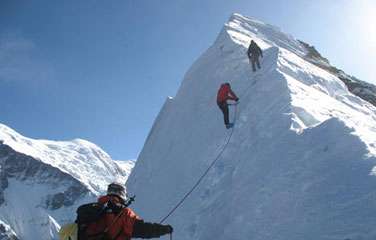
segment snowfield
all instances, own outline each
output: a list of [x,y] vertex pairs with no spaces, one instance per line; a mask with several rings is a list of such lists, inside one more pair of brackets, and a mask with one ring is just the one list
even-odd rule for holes
[[[185,202],[166,222],[174,226],[175,236],[180,239],[217,240],[225,239],[282,240],[320,239],[341,240],[347,239],[356,240],[375,239],[376,205],[376,107],[349,92],[344,83],[334,75],[305,60],[308,51],[299,41],[275,27],[235,13],[226,24],[215,42],[193,65],[187,73],[175,97],[167,99],[157,118],[127,183],[128,191],[138,196],[133,206],[138,214],[147,220],[159,221],[173,208],[217,156],[232,131],[224,128],[222,114],[216,104],[216,93],[221,83],[230,82],[234,91],[239,95],[240,103],[236,106],[231,106],[231,117],[236,123],[229,143],[218,161],[200,185]],[[261,61],[262,69],[253,74],[245,53],[252,38],[264,50],[264,57]]]

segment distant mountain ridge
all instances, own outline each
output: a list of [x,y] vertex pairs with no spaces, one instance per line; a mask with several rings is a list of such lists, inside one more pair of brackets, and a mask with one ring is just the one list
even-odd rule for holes
[[376,106],[376,86],[368,82],[362,81],[355,77],[345,73],[345,72],[331,65],[328,59],[324,58],[314,47],[302,41],[298,41],[306,48],[307,52],[305,59],[310,62],[321,68],[326,70],[331,73],[337,76],[341,80],[345,83],[350,92],[366,101],[367,101]]
[[104,193],[109,182],[116,181],[125,183],[128,176],[134,164],[134,161],[118,162],[112,160],[109,155],[97,146],[87,141],[79,139],[62,142],[43,140],[36,140],[24,137],[8,127],[0,123],[0,239],[17,239],[26,240],[41,239],[46,240],[57,239],[57,232],[61,224],[74,221],[76,208],[81,204],[94,201],[97,195]]

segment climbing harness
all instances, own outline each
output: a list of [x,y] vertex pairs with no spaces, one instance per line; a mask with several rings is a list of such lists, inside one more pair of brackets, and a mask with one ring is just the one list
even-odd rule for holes
[[[220,158],[230,141],[234,131],[234,127],[233,127],[225,142],[225,143],[217,156],[211,163],[205,171],[196,182],[193,186],[174,207],[170,211],[165,217],[161,219],[160,223],[162,223],[175,212],[176,209],[180,207],[180,206],[188,197],[199,185],[204,178],[210,170]],[[235,105],[234,115],[234,122],[236,121],[237,111],[237,105]]]

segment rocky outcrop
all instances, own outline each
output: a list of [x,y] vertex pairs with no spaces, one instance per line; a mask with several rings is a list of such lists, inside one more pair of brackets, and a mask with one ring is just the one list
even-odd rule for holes
[[0,240],[19,240],[19,239],[16,235],[10,228],[9,226],[0,221]]
[[1,169],[0,174],[0,204],[4,203],[4,191],[8,186],[8,178],[14,178],[21,181],[31,181],[35,183],[43,183],[47,182],[56,186],[57,187],[63,183],[69,186],[65,191],[52,195],[48,196],[45,202],[45,208],[54,210],[64,206],[72,206],[76,200],[82,197],[89,192],[86,187],[77,180],[73,178],[69,175],[38,160],[24,154],[16,152],[11,148],[4,144],[0,144],[0,165]]
[[87,189],[81,187],[83,186],[73,186],[69,187],[66,191],[54,194],[55,195],[50,195],[47,197],[46,204],[46,208],[53,210],[60,209],[58,208],[72,206],[75,202],[77,200],[82,197],[86,194],[88,193]]
[[345,83],[350,92],[368,102],[375,106],[376,106],[376,86],[372,84],[362,81],[353,76],[347,74],[342,70],[335,67],[331,65],[329,61],[320,54],[315,48],[315,47],[308,44],[302,41],[299,41],[301,44],[308,52],[305,57],[306,60],[321,68],[326,70],[331,73],[337,76],[341,80]]

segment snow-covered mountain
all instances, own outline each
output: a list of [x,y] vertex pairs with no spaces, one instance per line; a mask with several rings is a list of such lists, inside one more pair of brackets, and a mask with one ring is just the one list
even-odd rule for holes
[[[275,27],[254,19],[234,14],[226,24],[215,42],[193,65],[187,73],[175,97],[167,99],[156,120],[127,183],[128,191],[136,194],[135,210],[145,219],[158,221],[166,215],[192,186],[221,151],[230,136],[229,142],[220,158],[199,186],[173,214],[167,221],[175,227],[175,236],[181,239],[216,240],[227,239],[279,240],[340,239],[375,239],[376,205],[376,107],[350,92],[338,74],[324,67],[320,59],[314,59],[311,48]],[[231,130],[224,129],[222,114],[215,103],[218,86],[224,82],[230,82],[241,101],[236,108],[232,105],[231,114],[236,126]],[[261,70],[253,74],[245,52],[252,38],[264,51]]]
[[347,74],[342,70],[335,67],[331,65],[329,61],[325,58],[312,46],[302,41],[298,41],[306,48],[307,52],[304,58],[315,65],[328,71],[337,77],[344,82],[350,92],[359,97],[367,101],[376,106],[376,86],[372,84],[362,81],[351,75]]
[[74,220],[76,208],[81,204],[96,200],[96,196],[104,192],[108,183],[114,181],[125,182],[133,166],[133,160],[119,163],[112,160],[109,155],[97,146],[87,141],[79,139],[63,142],[43,140],[35,140],[22,136],[5,125],[0,124],[0,239],[17,239],[28,240],[41,239],[45,240],[58,239],[56,234],[60,225]]

